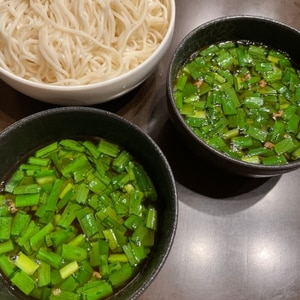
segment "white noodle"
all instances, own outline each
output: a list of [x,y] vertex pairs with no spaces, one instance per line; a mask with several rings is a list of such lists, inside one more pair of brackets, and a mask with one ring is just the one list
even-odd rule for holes
[[166,34],[169,22],[170,13],[169,0],[31,0],[1,0],[0,5],[0,66],[5,69],[19,76],[32,81],[57,85],[84,85],[104,81],[128,72],[147,59],[157,48]]

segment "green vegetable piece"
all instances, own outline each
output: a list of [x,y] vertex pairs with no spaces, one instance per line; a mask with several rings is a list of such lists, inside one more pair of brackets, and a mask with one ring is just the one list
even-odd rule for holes
[[146,227],[152,229],[152,230],[156,230],[157,228],[157,210],[154,208],[152,207],[148,209],[147,217],[146,222]]
[[128,263],[122,265],[121,269],[114,272],[109,276],[109,280],[113,287],[116,288],[124,284],[133,276],[135,269]]
[[87,254],[88,256],[87,249],[75,246],[64,244],[62,245],[61,256],[62,258],[68,261],[74,261],[72,260],[79,262],[87,259]]
[[54,182],[53,187],[47,201],[46,208],[47,211],[54,212],[56,208],[56,205],[63,187],[64,182],[62,179],[58,179],[58,177]]
[[[51,244],[56,248],[57,248],[63,244],[75,238],[76,232],[72,227],[67,228],[69,229],[65,229],[63,228],[59,230],[54,231],[48,235],[48,237],[51,241]],[[78,235],[79,238],[82,235]]]
[[255,67],[256,71],[260,72],[264,72],[273,71],[273,63],[265,62],[259,62],[255,64]]
[[143,221],[143,218],[142,217],[137,215],[131,214],[124,222],[124,227],[125,225],[128,229],[133,230],[137,228],[139,224]]
[[140,244],[146,246],[150,246],[154,244],[154,230],[152,230],[148,228],[142,223],[138,225],[138,226],[134,231],[132,234],[131,240],[135,242],[136,244]]
[[5,191],[11,193],[13,192],[16,186],[20,183],[24,176],[24,172],[20,170],[17,170],[8,181],[5,186]]
[[183,75],[179,77],[178,78],[176,86],[177,89],[182,91],[184,88],[188,77],[185,75]]
[[128,260],[127,256],[123,253],[116,253],[114,254],[110,254],[108,258],[109,263],[118,263],[116,262],[127,263],[128,261]]
[[89,190],[86,184],[87,183],[80,183],[76,191],[76,195],[75,198],[76,202],[80,204],[84,204],[87,200],[89,194]]
[[128,164],[133,159],[131,155],[126,151],[123,150],[114,160],[112,166],[116,171],[120,173],[121,172],[125,170],[125,168]]
[[64,280],[62,279],[60,274],[59,269],[53,269],[52,267],[51,272],[51,285],[54,286],[58,286],[63,283]]
[[293,157],[291,158],[295,160],[300,158],[300,147],[299,147],[293,151],[291,155]]
[[119,153],[120,149],[118,145],[107,141],[107,140],[102,139],[99,144],[98,148],[100,152],[110,156],[113,157],[117,157]]
[[[72,276],[70,276],[64,280],[60,285],[60,290],[69,292],[73,292],[78,288],[79,284],[78,279]],[[77,275],[78,277],[78,274]]]
[[258,108],[262,107],[264,103],[263,98],[262,98],[258,96],[251,96],[253,97],[249,97],[245,98],[243,104],[246,106],[244,107],[251,108]]
[[84,150],[84,146],[79,143],[81,142],[70,139],[64,139],[59,142],[59,144],[68,150],[76,151],[79,152],[83,152]]
[[32,275],[39,267],[39,265],[29,257],[22,252],[20,251],[17,256],[12,259],[13,263],[20,269],[24,272],[29,275]]
[[78,235],[73,238],[73,239],[68,242],[68,245],[73,246],[80,246],[85,242],[85,238],[84,234],[78,234]]
[[60,268],[62,264],[62,260],[61,256],[54,252],[49,251],[44,248],[40,248],[37,253],[37,255],[36,255],[38,259],[48,264],[53,267],[53,268],[58,269]]
[[39,226],[32,220],[31,220],[28,226],[22,229],[24,230],[20,233],[20,235],[16,240],[17,244],[21,247],[25,245],[25,244],[30,238],[33,235],[37,232],[39,231]]
[[296,149],[298,145],[291,137],[287,137],[276,144],[274,145],[274,149],[275,151],[278,155],[295,150]]
[[250,55],[256,57],[260,59],[265,59],[266,53],[266,49],[263,47],[258,46],[254,45],[250,45],[248,50]]
[[290,116],[286,125],[286,131],[290,133],[296,134],[299,130],[299,126],[300,116],[298,114],[294,114]]
[[6,241],[10,239],[11,231],[12,217],[8,216],[3,216],[1,217],[0,218],[0,242],[2,241]]
[[51,183],[51,184],[55,181],[56,177],[55,171],[53,170],[44,170],[42,171],[38,171],[34,173],[35,181],[36,179],[37,184],[42,185]]
[[14,188],[13,194],[17,195],[24,194],[38,194],[40,189],[38,184],[34,183],[31,184],[19,185]]
[[91,166],[86,156],[87,155],[81,154],[83,155],[80,155],[73,160],[72,160],[62,168],[61,173],[62,171],[63,176],[67,177],[65,178],[71,177],[72,174],[77,171],[80,170],[80,172],[82,172],[81,170],[87,169],[91,169]]
[[57,225],[64,228],[68,228],[76,218],[77,217],[77,213],[81,208],[80,204],[69,202],[68,203],[65,208]]
[[134,214],[138,216],[141,216],[143,207],[142,205],[143,197],[144,196],[142,192],[137,190],[135,190],[130,193],[129,206],[129,212],[130,214]]
[[12,240],[7,240],[9,241],[6,241],[2,243],[0,243],[0,255],[5,253],[13,251],[14,249],[15,248],[13,243]]
[[136,182],[141,191],[145,194],[145,196],[152,200],[156,200],[157,196],[155,189],[152,182],[150,178],[147,174],[144,168],[140,165],[135,165],[133,168],[133,170]]
[[225,96],[226,97],[222,97],[222,107],[224,115],[233,115],[237,114],[236,106],[234,101],[233,98],[232,98]]
[[116,251],[120,247],[116,234],[114,230],[110,228],[111,229],[105,229],[103,232],[104,235],[106,239],[107,239],[109,243],[109,247],[112,251]]
[[56,295],[51,294],[49,298],[49,300],[78,300],[80,299],[80,295],[76,293],[62,290],[59,290],[59,293]]
[[108,188],[106,184],[105,184],[97,177],[93,174],[89,174],[89,176],[87,178],[88,188],[93,192],[96,194],[101,196],[106,190]]
[[14,273],[15,273],[16,267],[9,258],[6,254],[2,254],[1,256],[0,254],[0,269],[4,275],[8,278],[11,278]]
[[81,210],[78,210],[77,215],[77,219],[80,225],[83,232],[89,237],[93,237],[98,231],[97,223],[95,218],[93,210],[92,210],[87,207]]
[[71,198],[72,200],[72,198],[75,193],[74,186],[71,182],[67,182],[67,183],[64,187],[59,196],[59,200],[60,199],[57,204],[57,209],[60,210],[68,203]]
[[39,158],[42,157],[46,156],[50,153],[58,149],[58,142],[54,142],[50,144],[37,150],[35,153],[35,157]]
[[90,300],[96,300],[103,299],[107,297],[113,293],[113,291],[112,287],[107,281],[101,280],[100,281],[96,281],[87,283],[82,287],[81,293],[83,297],[83,299]]
[[265,157],[262,159],[262,163],[265,165],[282,165],[287,164],[287,161],[284,155],[276,155],[272,156]]
[[98,240],[92,244],[92,248],[90,254],[90,264],[94,267],[101,267],[101,261],[100,259],[102,255],[105,260],[106,260],[106,265],[109,251],[109,244],[108,240],[104,240],[100,239]]
[[31,237],[29,241],[30,241],[31,248],[35,251],[36,251],[44,244],[46,235],[47,235],[55,229],[52,223],[49,223],[46,225]]
[[265,142],[268,136],[268,132],[259,128],[253,126],[249,126],[247,131],[247,135],[248,133],[250,137],[251,137],[258,140],[263,143],[264,142]]
[[38,205],[40,197],[40,195],[39,193],[35,193],[33,194],[24,194],[16,195],[15,201],[15,205],[17,208],[34,206]]
[[[90,281],[93,276],[94,270],[90,264],[87,260],[85,260],[80,263],[79,269],[76,275],[76,281],[81,285],[89,281]],[[104,275],[102,274],[101,274],[102,276]]]
[[236,136],[238,137],[233,137],[231,140],[232,147],[235,149],[246,149],[252,146],[253,145],[253,141],[251,137],[249,136]]
[[37,284],[38,282],[38,287],[43,287],[47,286],[51,284],[51,266],[43,262],[41,262],[39,267],[38,270],[38,277]]
[[295,87],[295,97],[294,98],[295,102],[299,103],[300,101],[300,85],[299,85]]
[[100,156],[100,152],[99,151],[94,143],[88,140],[87,140],[82,143],[82,144],[94,158],[98,158]]
[[59,271],[62,279],[64,279],[70,276],[77,271],[78,271],[79,267],[78,263],[76,262],[78,261],[73,261],[69,263],[61,268]]
[[242,161],[255,164],[260,164],[261,162],[261,160],[259,156],[257,155],[254,155],[250,156],[242,156],[241,159]]
[[28,162],[29,164],[38,165],[36,166],[41,166],[45,167],[49,165],[50,161],[50,159],[48,158],[31,157],[30,158],[29,156]]
[[276,69],[278,70],[273,70],[268,72],[265,74],[265,78],[269,83],[273,83],[277,81],[281,80],[282,76],[282,70],[280,69]]
[[222,135],[222,138],[226,140],[228,140],[234,137],[239,136],[240,130],[238,128],[234,128],[230,130],[229,130]]
[[271,140],[272,143],[276,143],[281,140],[282,140],[285,132],[285,124],[281,121],[276,120],[274,124],[273,129],[270,140]]
[[28,275],[28,274],[23,271],[18,271],[20,272],[16,272],[11,279],[12,284],[19,288],[25,295],[29,295],[33,290],[35,287],[35,280]]

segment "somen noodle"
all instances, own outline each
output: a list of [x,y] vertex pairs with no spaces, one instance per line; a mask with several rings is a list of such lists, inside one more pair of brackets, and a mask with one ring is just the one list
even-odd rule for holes
[[169,22],[170,13],[169,0],[63,0],[2,0],[0,4],[0,66],[5,69],[25,79],[48,84],[65,86],[84,85],[104,81],[118,76],[127,72],[143,62],[156,50],[166,34]]

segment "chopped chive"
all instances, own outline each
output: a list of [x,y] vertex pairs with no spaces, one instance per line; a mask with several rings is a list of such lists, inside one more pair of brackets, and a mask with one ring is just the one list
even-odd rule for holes
[[13,192],[13,194],[17,195],[24,194],[35,194],[39,193],[40,187],[39,189],[39,185],[35,183],[30,183],[32,184],[28,184],[20,185],[16,186]]
[[20,269],[26,273],[26,274],[31,275],[38,269],[39,265],[34,261],[22,252],[20,251],[17,255],[17,256],[12,259],[13,263]]
[[77,151],[79,152],[83,152],[84,150],[84,146],[83,146],[77,141],[70,139],[64,139],[59,142],[60,145],[69,150]]
[[73,261],[69,263],[60,269],[59,271],[62,279],[64,279],[68,277],[78,270],[79,269],[79,265],[78,265],[77,261]]
[[54,252],[49,251],[43,248],[40,248],[37,253],[37,258],[42,261],[50,265],[51,266],[56,269],[60,268],[62,264],[62,260],[61,256]]
[[120,150],[118,145],[107,141],[103,139],[103,140],[100,141],[99,146],[98,148],[100,152],[108,155],[113,157],[117,157],[118,155]]
[[6,184],[5,187],[5,191],[11,193],[13,192],[15,188],[20,182],[22,180],[24,176],[24,172],[20,170],[17,170],[12,176]]
[[9,258],[6,254],[2,254],[1,256],[0,254],[0,269],[4,275],[8,278],[11,278],[12,276],[15,272],[16,267]]
[[20,194],[16,196],[15,201],[15,206],[18,208],[30,206],[34,206],[38,205],[40,197],[40,195],[39,193],[36,193],[32,194]]
[[134,269],[130,264],[126,263],[127,264],[122,265],[121,269],[112,273],[109,277],[109,280],[114,288],[118,287],[122,285],[128,281],[130,277],[134,274]]
[[154,208],[152,207],[148,209],[147,217],[146,222],[146,227],[151,228],[149,229],[156,230],[157,228],[157,210]]
[[40,166],[44,166],[45,167],[49,165],[50,161],[50,159],[48,158],[31,157],[30,157],[29,156],[28,163],[31,164]]
[[55,229],[52,223],[49,223],[46,225],[38,231],[38,232],[31,236],[30,240],[30,244],[33,250],[36,251],[43,245],[46,234],[47,235]]
[[289,138],[284,139],[276,144],[275,143],[274,149],[275,151],[278,155],[295,150],[297,148],[298,144],[297,145],[291,137],[287,137]]
[[11,282],[22,291],[25,295],[29,295],[33,290],[35,287],[35,283],[34,279],[29,276],[28,274],[23,271],[18,271],[20,272],[16,272],[11,279]]
[[35,152],[35,156],[38,158],[43,157],[49,154],[49,153],[58,149],[58,143],[56,142],[54,142],[44,147],[39,149]]
[[4,216],[0,217],[0,242],[2,241],[6,241],[10,239],[11,232],[12,218],[13,217],[7,216],[8,217]]
[[86,283],[83,287],[81,293],[83,295],[83,299],[92,300],[96,300],[103,299],[107,297],[113,293],[113,290],[111,285],[108,281],[100,280],[102,281],[97,281]]
[[12,241],[13,240],[10,240],[0,243],[0,255],[4,253],[10,252],[14,250],[15,247]]
[[39,267],[38,270],[38,286],[41,287],[47,286],[50,285],[51,281],[51,266],[43,262],[41,262]]
[[64,244],[62,245],[61,256],[62,258],[68,261],[74,261],[72,260],[79,262],[87,259],[87,249],[75,246],[67,245],[68,244]]

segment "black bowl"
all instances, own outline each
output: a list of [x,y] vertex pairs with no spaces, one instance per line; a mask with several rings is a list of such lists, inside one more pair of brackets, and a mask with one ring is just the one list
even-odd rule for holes
[[[155,247],[143,268],[125,287],[108,299],[135,299],[143,293],[145,289],[149,286],[161,269],[168,255],[172,245],[176,230],[178,214],[178,203],[175,182],[169,165],[161,150],[151,138],[135,125],[112,113],[93,108],[75,107],[66,107],[64,108],[55,108],[31,115],[15,123],[0,133],[0,159],[1,163],[0,174],[1,182],[22,158],[37,148],[50,142],[64,138],[89,137],[101,137],[121,145],[126,149],[142,164],[153,181],[158,194],[159,223]],[[18,293],[14,293],[11,287],[0,278],[0,298],[4,300],[19,299],[29,299]]]
[[167,81],[167,101],[170,117],[181,138],[186,142],[194,153],[211,162],[215,165],[235,174],[252,177],[266,177],[277,176],[300,168],[300,160],[289,163],[285,165],[271,166],[258,165],[244,162],[232,158],[216,150],[209,146],[202,140],[188,127],[176,106],[173,95],[174,87],[174,83],[179,70],[194,53],[199,50],[219,42],[244,40],[257,43],[261,43],[274,49],[281,50],[288,54],[296,65],[300,66],[300,53],[299,49],[296,45],[300,44],[300,32],[293,28],[278,21],[261,17],[249,16],[227,16],[210,21],[201,25],[190,32],[184,38],[179,44],[174,53],[169,66]]

